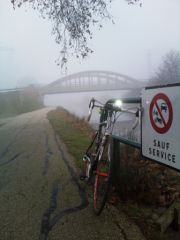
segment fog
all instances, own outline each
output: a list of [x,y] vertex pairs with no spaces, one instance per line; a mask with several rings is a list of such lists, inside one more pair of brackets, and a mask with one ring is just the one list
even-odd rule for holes
[[[88,113],[88,109],[89,103],[92,97],[92,96],[96,99],[97,99],[104,104],[106,101],[112,98],[120,98],[127,97],[129,92],[130,91],[120,91],[118,90],[116,91],[97,92],[77,93],[55,94],[51,95],[45,95],[44,100],[45,105],[48,106],[63,106],[64,108],[69,110],[69,111],[77,116],[84,118],[87,118]],[[92,116],[91,120],[92,124],[93,122],[97,122],[99,119],[99,109],[95,109]]]
[[0,89],[27,85],[32,83],[41,85],[49,83],[67,74],[88,70],[108,70],[128,75],[138,79],[147,79],[154,73],[162,58],[169,50],[174,49],[180,51],[180,0],[143,0],[143,7],[134,6],[130,6],[123,0],[115,0],[111,5],[110,11],[114,18],[115,24],[107,21],[103,22],[103,29],[99,31],[95,27],[93,39],[88,44],[95,52],[82,62],[74,58],[69,59],[68,72],[63,71],[56,65],[55,61],[58,57],[59,47],[55,42],[51,32],[51,23],[47,20],[40,19],[38,12],[32,10],[28,7],[14,10],[10,1],[5,0],[1,0],[0,4]]

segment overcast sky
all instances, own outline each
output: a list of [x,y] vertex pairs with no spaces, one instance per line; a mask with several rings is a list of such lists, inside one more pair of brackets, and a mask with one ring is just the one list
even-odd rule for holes
[[[172,49],[180,51],[180,0],[142,0],[143,7],[134,6],[130,6],[123,0],[113,0],[110,11],[114,17],[115,25],[106,21],[102,30],[99,31],[94,28],[94,39],[90,42],[90,46],[95,52],[85,60],[80,63],[75,59],[71,60],[68,67],[68,74],[88,70],[108,70],[128,75],[138,79],[147,79],[155,70],[160,63],[163,55]],[[25,83],[35,83],[44,84],[49,83],[63,76],[63,71],[54,63],[58,56],[59,47],[55,42],[51,32],[51,23],[40,18],[38,12],[27,8],[13,10],[10,0],[0,0],[0,88],[6,88],[20,86],[24,80]]]

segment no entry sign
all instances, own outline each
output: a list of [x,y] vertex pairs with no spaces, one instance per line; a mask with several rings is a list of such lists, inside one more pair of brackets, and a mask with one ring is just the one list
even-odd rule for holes
[[142,119],[142,155],[147,158],[151,159],[174,168],[180,170],[180,84],[176,84],[174,85],[170,85],[163,87],[151,87],[145,88],[142,92],[142,106],[143,110]]
[[163,93],[158,93],[158,94],[154,96],[151,102],[149,110],[150,121],[152,126],[156,132],[163,134],[167,132],[170,128],[172,123],[173,117],[173,109],[172,104],[168,97],[168,96]]

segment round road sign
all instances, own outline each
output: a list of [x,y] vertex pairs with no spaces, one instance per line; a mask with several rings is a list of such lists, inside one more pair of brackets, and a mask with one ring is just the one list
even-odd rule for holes
[[168,96],[163,93],[158,93],[158,94],[154,96],[151,102],[149,110],[150,121],[152,126],[155,131],[161,134],[163,134],[167,132],[170,128],[172,123],[173,117],[173,110],[171,102],[168,97]]

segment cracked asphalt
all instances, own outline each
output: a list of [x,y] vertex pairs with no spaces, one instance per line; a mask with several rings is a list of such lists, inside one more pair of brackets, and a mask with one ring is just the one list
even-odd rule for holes
[[126,215],[112,206],[108,206],[99,217],[95,216],[92,209],[92,200],[88,195],[84,184],[78,181],[78,173],[74,165],[74,158],[68,154],[66,147],[60,139],[55,134],[46,117],[49,108],[45,108],[40,110],[18,116],[0,121],[0,240],[37,240],[77,240],[75,239],[92,240],[108,239],[115,240],[141,240],[145,239],[138,227],[134,223],[130,221]]

